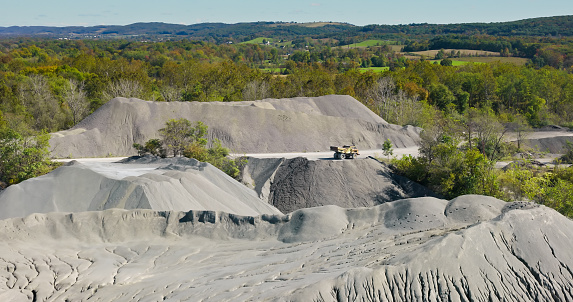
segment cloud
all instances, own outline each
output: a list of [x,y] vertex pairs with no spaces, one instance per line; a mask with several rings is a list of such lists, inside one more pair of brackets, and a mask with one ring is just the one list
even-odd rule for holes
[[312,6],[316,7],[321,6],[321,3],[311,3],[311,7]]
[[82,17],[99,17],[102,15],[98,14],[80,14],[77,16]]

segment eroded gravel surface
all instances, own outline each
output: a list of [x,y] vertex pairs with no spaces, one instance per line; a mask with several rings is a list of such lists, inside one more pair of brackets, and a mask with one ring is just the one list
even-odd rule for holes
[[331,206],[300,210],[288,215],[239,216],[216,212],[159,212],[148,210],[112,210],[71,214],[51,213],[0,221],[0,266],[0,298],[4,301],[166,301],[392,301],[572,301],[573,276],[572,237],[573,223],[553,210],[524,203],[506,203],[489,197],[465,196],[452,201],[429,198],[402,200],[370,208],[347,209]]

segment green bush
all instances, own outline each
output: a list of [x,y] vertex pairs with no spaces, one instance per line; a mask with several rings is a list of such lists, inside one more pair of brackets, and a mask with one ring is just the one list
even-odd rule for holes
[[447,198],[452,198],[466,194],[481,194],[493,196],[502,196],[497,181],[497,175],[493,167],[493,163],[483,154],[474,148],[464,150],[458,147],[458,141],[447,135],[429,131],[421,134],[422,139],[419,158],[408,156],[392,161],[396,172],[428,187],[437,193]]
[[564,155],[560,158],[561,162],[569,164],[573,164],[573,144],[569,141],[567,141],[566,144],[566,151]]
[[162,142],[162,141],[158,139],[150,139],[143,145],[139,145],[141,144],[134,143],[133,146],[138,152],[138,156],[142,156],[146,154],[151,154],[157,156],[166,157],[166,151],[164,147],[163,149]]
[[238,178],[240,175],[240,169],[247,161],[243,158],[231,159],[227,157],[229,154],[229,150],[221,145],[220,141],[216,139],[214,142],[212,147],[208,149],[197,143],[189,145],[183,152],[183,156],[196,159],[200,161],[207,162],[221,170],[233,178]]
[[526,164],[522,166],[514,165],[500,175],[499,182],[503,190],[504,194],[503,198],[508,201],[521,200],[531,201],[548,206],[573,219],[573,167],[564,168],[540,169],[529,169]]
[[215,139],[211,148],[206,147],[207,142],[206,138],[208,127],[199,121],[194,125],[189,121],[183,118],[176,120],[172,119],[167,122],[165,128],[160,129],[160,133],[164,140],[151,139],[143,145],[135,143],[133,147],[137,150],[139,155],[150,154],[157,156],[166,157],[168,151],[175,156],[180,155],[200,161],[209,163],[221,170],[233,178],[238,178],[240,175],[240,169],[246,162],[245,158],[228,159],[229,150],[221,145],[220,141]]
[[5,128],[0,130],[0,181],[9,184],[15,184],[30,178],[42,175],[49,172],[57,165],[48,160],[49,151],[48,150],[50,134],[43,132],[36,135],[24,136],[13,130]]

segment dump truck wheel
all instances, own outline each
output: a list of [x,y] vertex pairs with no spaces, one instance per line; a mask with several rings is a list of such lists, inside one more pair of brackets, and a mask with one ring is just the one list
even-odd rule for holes
[[339,153],[335,152],[337,153],[334,153],[334,157],[333,155],[334,159],[339,159]]
[[344,153],[340,153],[340,159],[344,159],[345,158],[345,154]]

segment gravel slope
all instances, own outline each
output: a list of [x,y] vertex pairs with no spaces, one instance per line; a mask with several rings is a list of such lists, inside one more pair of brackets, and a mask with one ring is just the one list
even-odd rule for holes
[[290,159],[270,159],[249,158],[248,163],[243,170],[243,182],[248,186],[254,189],[261,198],[285,213],[300,209],[325,205],[335,205],[346,208],[366,207],[405,198],[431,196],[438,196],[426,188],[408,179],[395,174],[384,164],[373,158],[346,160],[323,160],[315,161],[301,157]]
[[149,210],[110,210],[68,214],[64,213],[37,214],[24,218],[0,220],[0,267],[0,301],[335,301],[571,301],[573,297],[573,222],[549,208],[523,203],[505,203],[494,198],[479,196],[463,196],[451,201],[432,198],[405,199],[369,208],[345,209],[329,206],[299,210],[287,215],[239,216],[216,211],[160,212]]
[[0,219],[26,216],[33,213],[99,211],[112,208],[133,209],[174,210],[178,211],[199,210],[214,210],[243,215],[280,214],[280,211],[258,198],[254,192],[210,164],[199,162],[193,159],[179,158],[160,159],[149,157],[129,159],[122,163],[88,162],[82,164],[75,161],[59,168],[46,175],[28,180],[16,185],[12,185],[0,193]]
[[381,148],[383,142],[388,138],[399,148],[415,146],[419,139],[419,128],[409,126],[403,127],[389,124],[352,97],[348,96],[332,95],[314,98],[303,98],[224,103],[172,102],[152,102],[135,99],[118,98],[111,100],[70,130],[53,133],[50,141],[52,156],[59,158],[121,156],[135,155],[136,151],[132,147],[133,143],[143,143],[149,139],[158,137],[158,130],[164,127],[166,121],[175,118],[186,118],[192,121],[203,121],[209,128],[209,137],[218,139],[235,153],[298,152],[327,151],[331,145],[356,144],[362,149],[372,149]]

